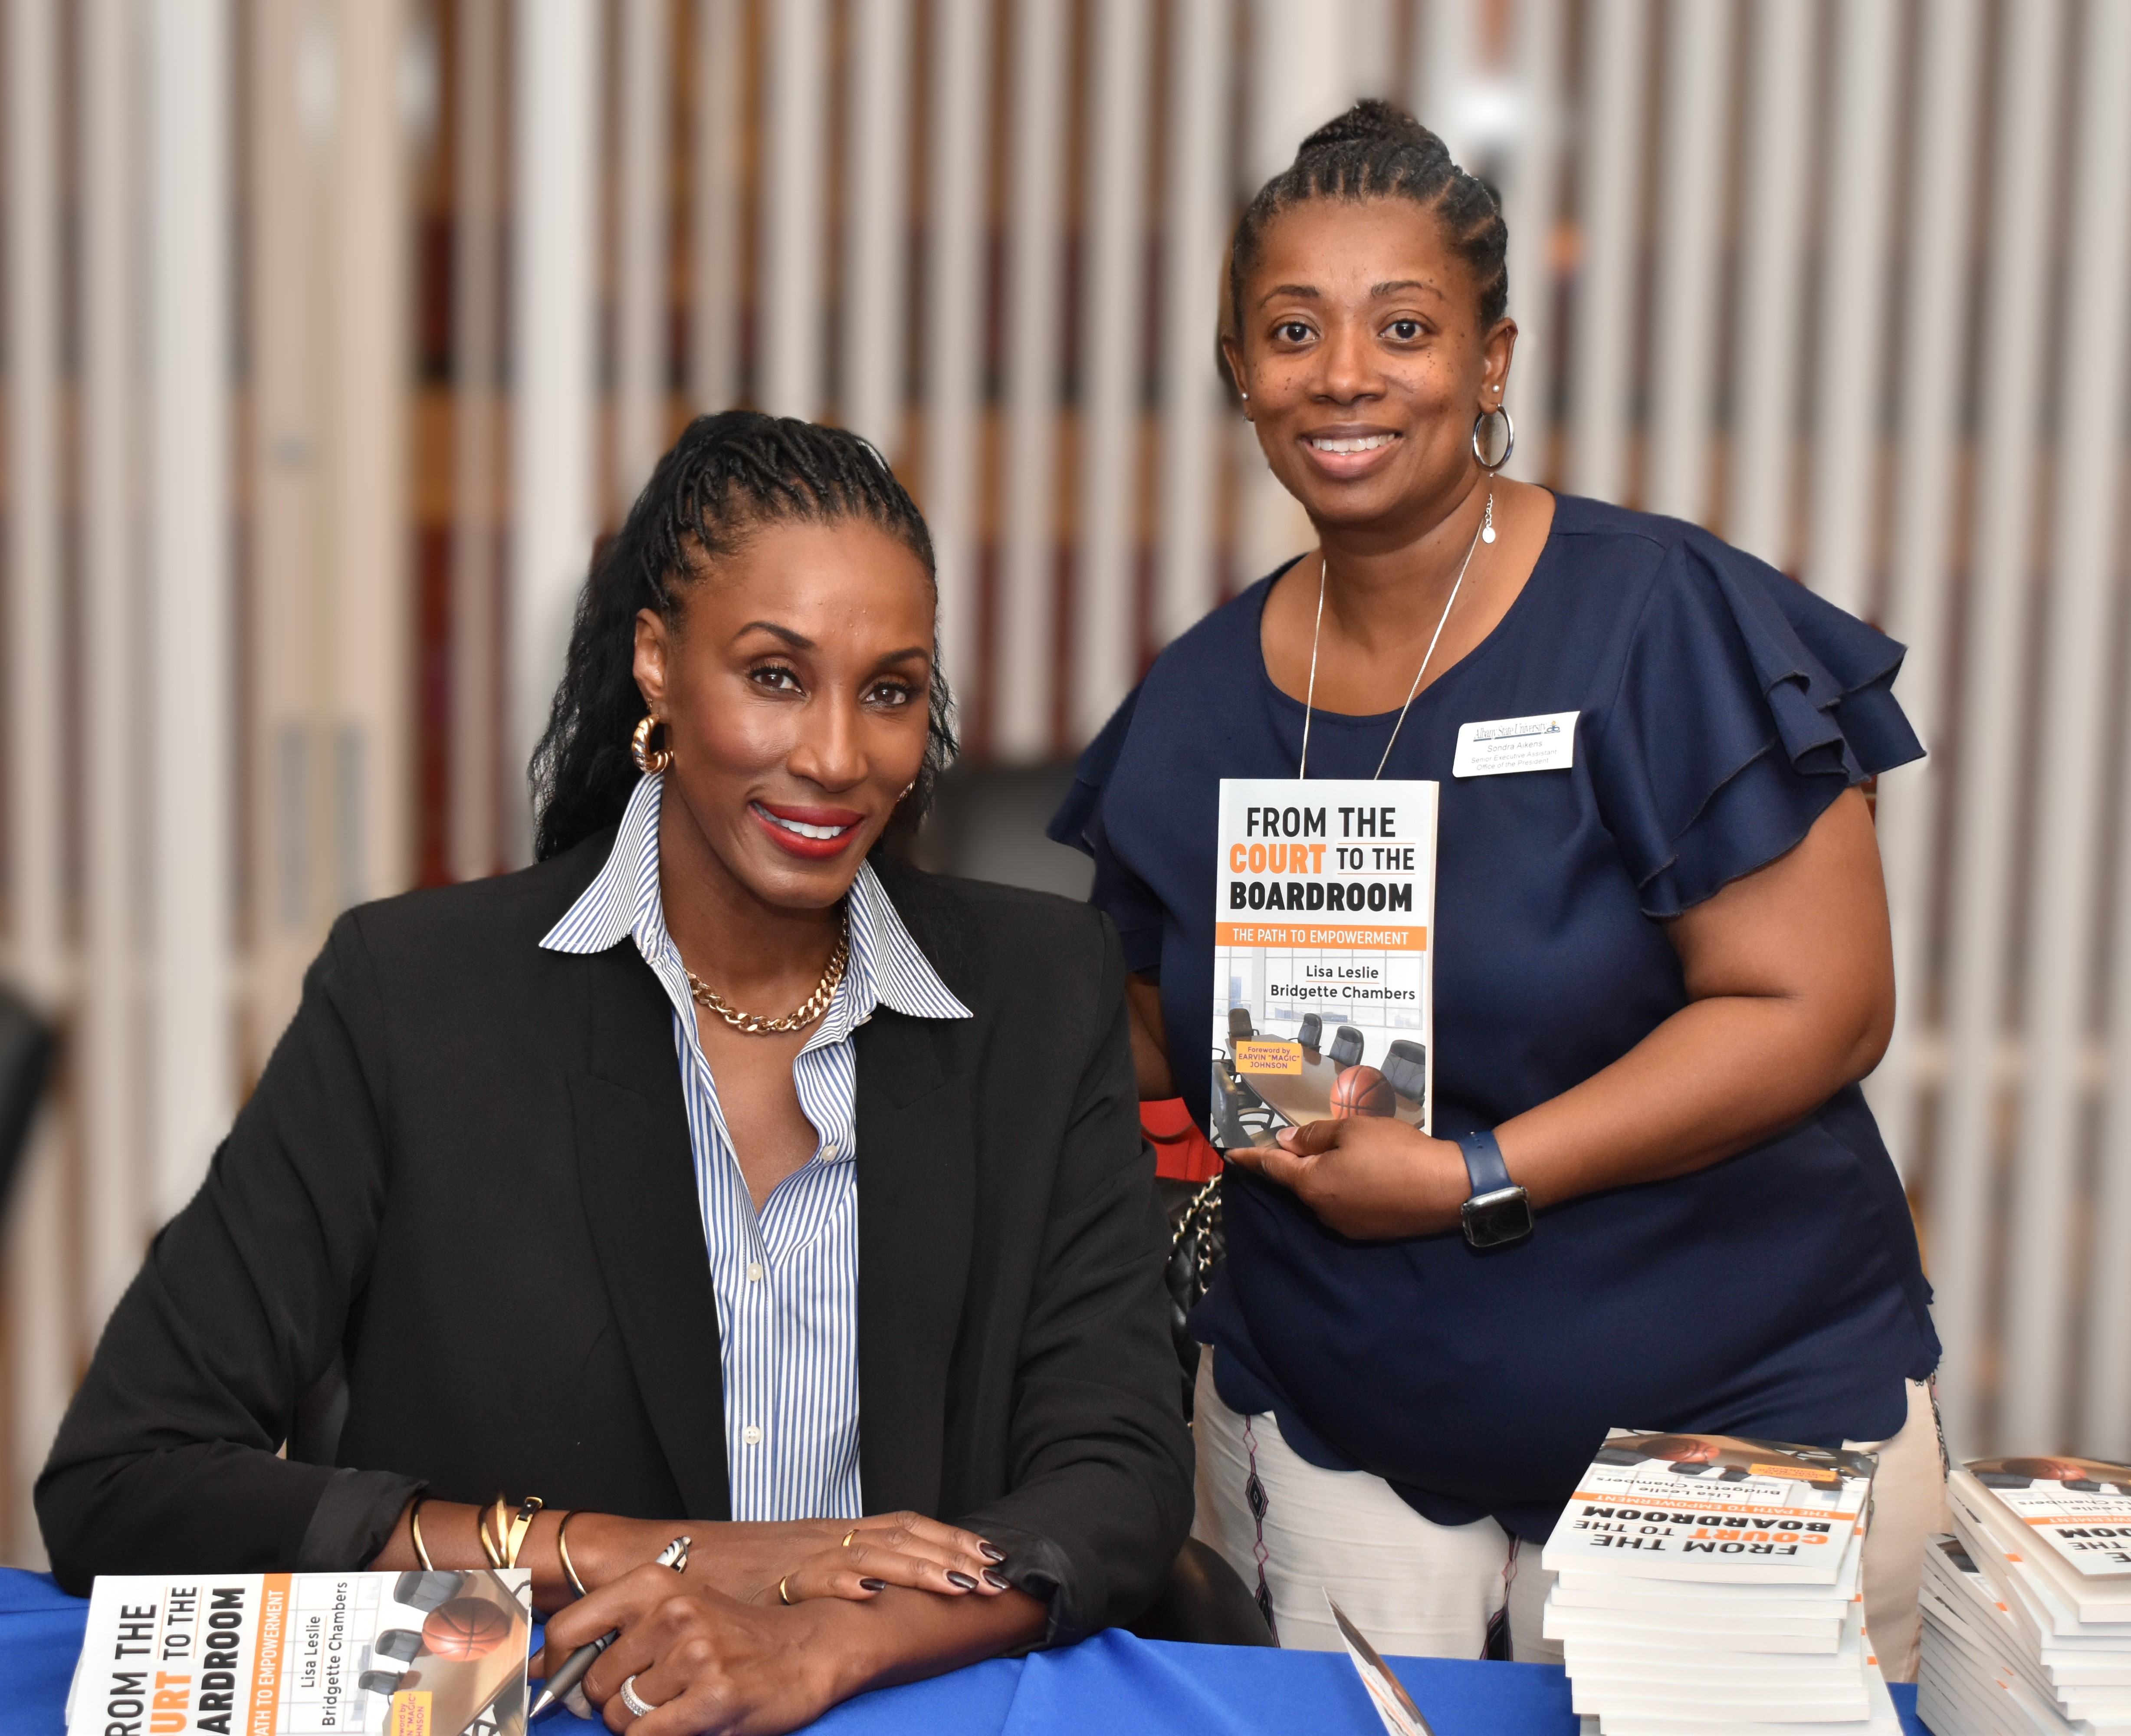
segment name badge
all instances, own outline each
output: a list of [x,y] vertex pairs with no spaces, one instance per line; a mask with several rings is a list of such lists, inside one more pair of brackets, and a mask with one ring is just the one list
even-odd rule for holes
[[1580,712],[1573,711],[1516,718],[1468,722],[1459,728],[1452,775],[1464,778],[1569,768],[1573,765],[1575,727]]

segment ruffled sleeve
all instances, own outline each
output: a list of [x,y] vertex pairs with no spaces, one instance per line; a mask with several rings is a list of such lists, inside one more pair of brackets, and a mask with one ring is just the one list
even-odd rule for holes
[[1123,701],[1084,752],[1075,768],[1075,782],[1046,829],[1050,838],[1091,856],[1096,867],[1089,901],[1109,917],[1119,933],[1127,971],[1158,981],[1163,933],[1164,909],[1156,893],[1118,858],[1104,826],[1104,798],[1123,753],[1141,691],[1136,688]]
[[1586,721],[1597,799],[1650,917],[1675,916],[1792,848],[1842,791],[1924,751],[1891,691],[1904,648],[1768,566],[1698,530],[1686,529],[1665,550],[1626,653],[1618,690],[1603,716]]

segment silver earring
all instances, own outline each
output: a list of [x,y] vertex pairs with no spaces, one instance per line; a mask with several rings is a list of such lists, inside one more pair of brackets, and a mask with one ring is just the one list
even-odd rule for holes
[[[1471,438],[1472,448],[1477,462],[1489,472],[1498,472],[1508,462],[1514,450],[1516,434],[1512,420],[1506,408],[1499,405],[1492,410],[1482,410],[1475,419]],[[1499,429],[1487,425],[1499,419]]]
[[1493,519],[1493,489],[1491,482],[1487,496],[1481,537],[1482,543],[1492,544],[1497,540]]

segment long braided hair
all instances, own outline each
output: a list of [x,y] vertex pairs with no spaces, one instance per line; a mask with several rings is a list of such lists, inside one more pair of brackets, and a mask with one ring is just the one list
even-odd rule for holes
[[1238,339],[1243,330],[1243,291],[1267,223],[1291,205],[1322,198],[1355,201],[1379,197],[1402,197],[1434,211],[1478,287],[1482,329],[1502,318],[1507,309],[1506,229],[1499,200],[1487,184],[1455,164],[1442,139],[1403,110],[1377,98],[1358,103],[1303,140],[1291,165],[1267,181],[1238,221],[1231,247],[1228,280],[1229,315]]
[[[840,429],[742,410],[693,420],[657,466],[618,533],[597,555],[577,602],[563,675],[528,771],[535,812],[535,855],[544,861],[620,820],[639,776],[630,754],[630,736],[646,710],[633,672],[636,615],[647,607],[676,623],[688,590],[716,560],[734,553],[749,530],[769,523],[864,519],[898,539],[935,578],[933,548],[922,516],[879,451],[861,436]],[[956,754],[952,702],[936,651],[928,698],[927,744],[916,789],[899,805],[891,832],[907,830],[922,818],[938,776]]]

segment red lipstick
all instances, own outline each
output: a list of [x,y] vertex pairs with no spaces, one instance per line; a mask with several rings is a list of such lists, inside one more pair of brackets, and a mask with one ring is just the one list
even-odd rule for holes
[[768,837],[784,851],[807,861],[826,861],[840,854],[859,834],[864,816],[855,810],[801,804],[770,803],[757,800],[749,803],[749,812]]

